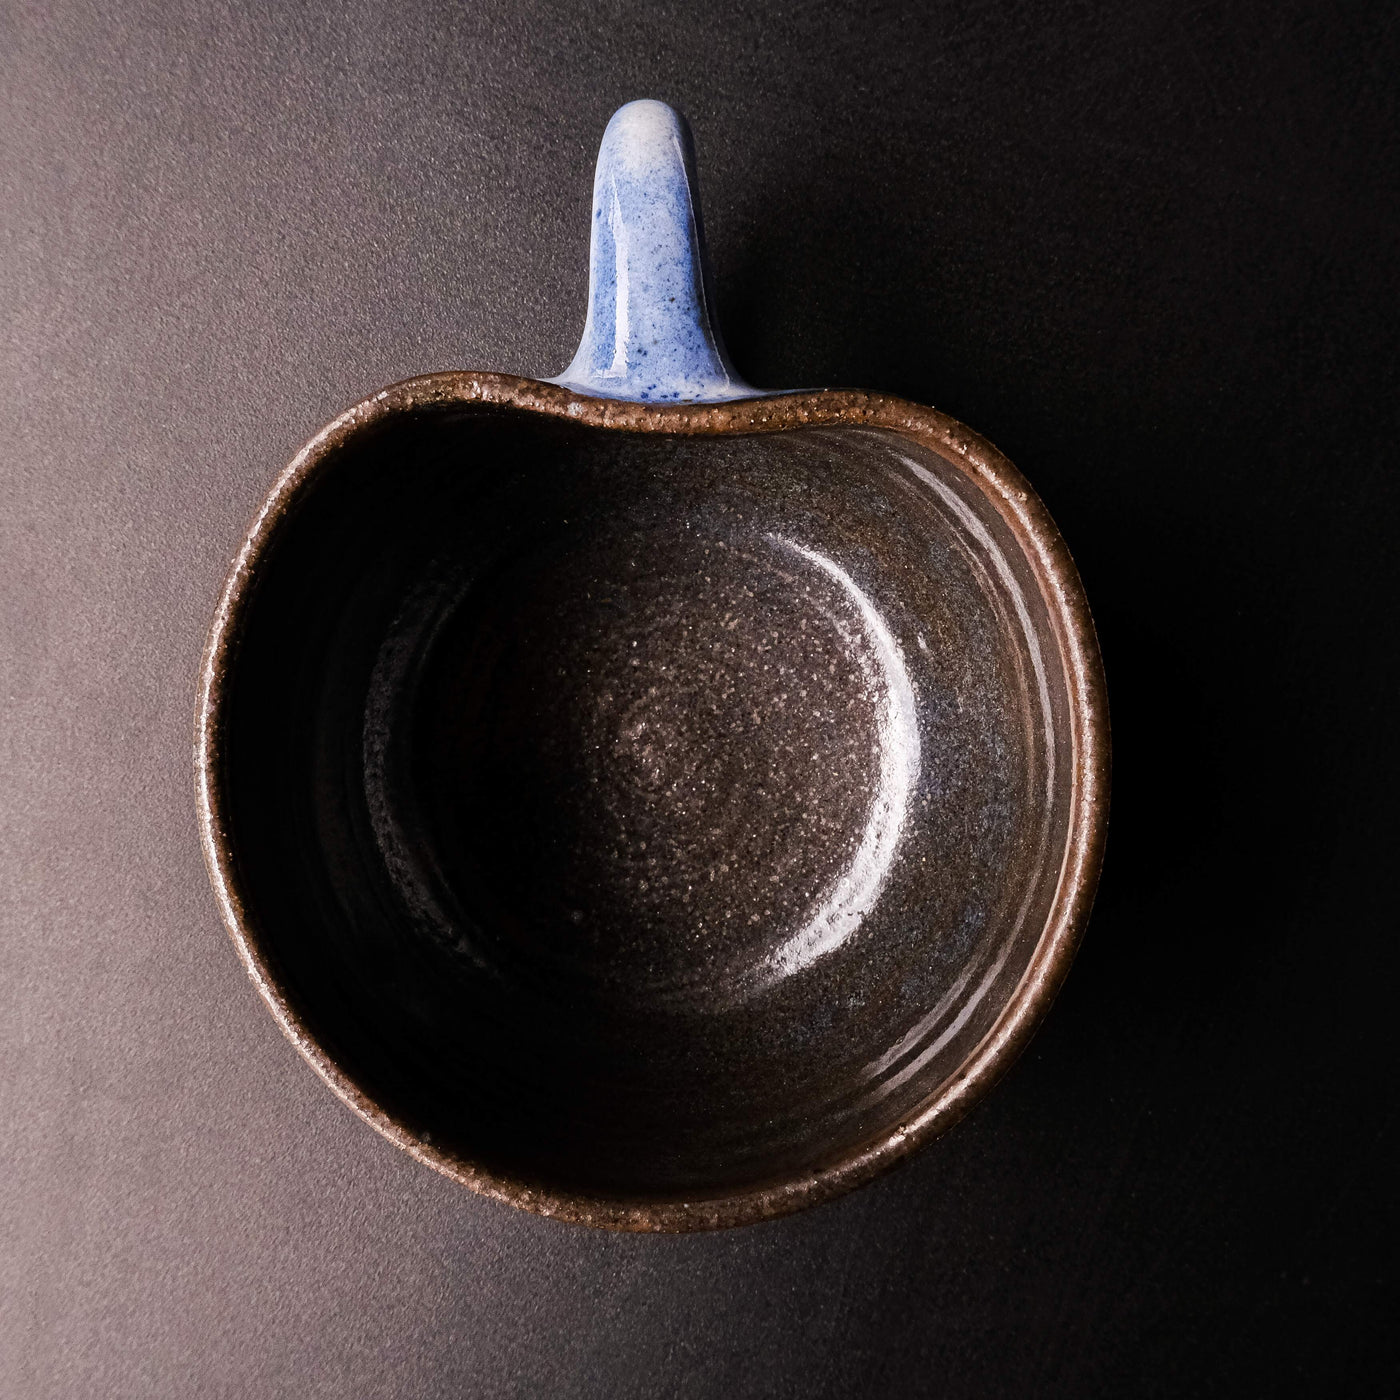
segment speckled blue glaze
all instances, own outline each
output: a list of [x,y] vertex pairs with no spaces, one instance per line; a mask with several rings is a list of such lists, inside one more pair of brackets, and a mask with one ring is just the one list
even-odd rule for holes
[[602,138],[595,174],[591,240],[589,305],[581,342],[570,366],[552,381],[586,395],[644,402],[720,402],[762,395],[736,375],[709,315],[702,236],[691,145],[684,121],[676,111],[660,101],[644,100],[627,103],[614,114]]

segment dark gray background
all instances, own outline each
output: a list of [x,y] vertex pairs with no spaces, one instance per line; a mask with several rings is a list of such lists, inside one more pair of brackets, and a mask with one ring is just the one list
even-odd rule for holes
[[[0,1394],[8,1396],[1144,1396],[1394,1394],[1392,987],[1382,958],[1394,940],[1396,619],[1386,562],[1400,517],[1395,460],[1398,13],[1394,5],[996,3],[739,6],[103,4],[2,0],[0,31]],[[863,384],[934,402],[997,441],[1038,485],[1077,555],[1102,629],[1116,732],[1115,820],[1100,904],[1069,984],[1027,1057],[971,1119],[905,1169],[827,1209],[738,1233],[679,1239],[610,1237],[540,1221],[473,1198],[383,1143],[324,1090],[258,1004],[220,927],[196,844],[189,751],[194,676],[205,625],[243,526],[287,456],[325,419],[387,381],[448,366],[556,373],[581,327],[591,156],[612,108],[643,94],[678,103],[695,129],[722,309],[739,369],[760,384]]]

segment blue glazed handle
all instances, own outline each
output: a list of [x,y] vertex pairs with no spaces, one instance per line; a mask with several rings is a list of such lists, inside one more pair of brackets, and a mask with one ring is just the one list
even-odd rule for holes
[[762,395],[737,376],[710,317],[705,260],[691,141],[683,117],[660,101],[644,100],[626,104],[613,115],[602,138],[596,167],[591,232],[589,303],[582,339],[571,365],[552,382],[586,395],[642,402],[722,402]]

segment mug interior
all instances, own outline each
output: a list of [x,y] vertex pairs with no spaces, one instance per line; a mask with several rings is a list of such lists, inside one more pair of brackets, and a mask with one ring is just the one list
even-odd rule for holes
[[832,427],[722,436],[623,432],[497,407],[456,405],[400,411],[346,437],[306,480],[260,559],[225,686],[221,760],[228,829],[249,933],[297,1018],[346,1076],[419,1139],[498,1176],[543,1189],[648,1203],[722,1196],[814,1173],[892,1132],[960,1069],[1023,978],[1054,899],[1069,840],[1070,691],[1060,648],[1034,569],[999,513],[962,469],[892,430]]

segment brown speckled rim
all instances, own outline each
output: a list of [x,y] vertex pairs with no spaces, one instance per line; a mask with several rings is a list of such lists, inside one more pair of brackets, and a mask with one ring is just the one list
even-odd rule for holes
[[[1110,748],[1105,688],[1094,625],[1074,563],[1047,510],[1015,467],[988,442],[944,414],[896,398],[858,391],[824,390],[718,404],[661,405],[588,398],[544,382],[491,373],[453,371],[414,378],[383,390],[349,409],[314,436],[286,467],[247,531],[217,607],[201,665],[195,731],[196,796],[202,847],[224,921],[249,975],[283,1031],[334,1092],[376,1130],[421,1162],[487,1197],[552,1218],[615,1230],[679,1232],[726,1227],[772,1218],[827,1200],[870,1180],[958,1122],[1007,1069],[1029,1040],[1068,971],[1094,897],[1106,834]],[[749,1190],[707,1199],[654,1201],[583,1196],[503,1175],[427,1142],[377,1103],[317,1042],[269,961],[239,872],[224,780],[225,707],[248,606],[263,561],[299,496],[348,439],[396,414],[430,407],[474,404],[506,407],[618,431],[706,435],[775,432],[805,426],[849,426],[892,430],[937,451],[967,474],[999,511],[1032,563],[1059,641],[1070,690],[1073,751],[1069,838],[1054,903],[1025,975],[994,1025],[957,1070],[904,1122],[818,1170]]]

